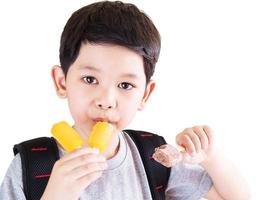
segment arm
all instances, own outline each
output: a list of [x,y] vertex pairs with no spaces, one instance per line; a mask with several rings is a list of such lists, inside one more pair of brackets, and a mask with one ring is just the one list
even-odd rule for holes
[[208,193],[206,197],[208,199],[219,199],[215,197],[220,194],[224,198],[222,199],[232,200],[230,199],[237,200],[247,200],[251,199],[250,195],[249,188],[245,180],[237,169],[233,164],[233,163],[219,153],[217,153],[213,158],[209,159],[206,160],[199,164],[208,172],[208,173],[211,177],[214,185]]
[[213,182],[213,186],[207,194],[205,198],[212,200],[214,199],[218,200],[222,199],[229,200],[246,200],[251,198],[249,189],[248,185],[245,180],[235,166],[218,151],[215,146],[214,138],[212,130],[207,126],[197,126],[195,127],[186,129],[181,133],[176,136],[176,140],[177,144],[183,146],[186,151],[182,153],[182,161],[186,163],[193,164],[200,164],[208,173],[211,177]]

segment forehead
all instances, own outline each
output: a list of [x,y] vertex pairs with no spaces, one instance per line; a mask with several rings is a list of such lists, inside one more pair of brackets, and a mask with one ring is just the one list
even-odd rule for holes
[[137,74],[144,74],[143,57],[132,50],[122,46],[107,44],[98,44],[82,43],[79,54],[77,58],[73,64],[78,68],[91,69],[95,68],[95,69],[100,71],[105,70],[120,71],[126,73],[131,73],[135,72]]

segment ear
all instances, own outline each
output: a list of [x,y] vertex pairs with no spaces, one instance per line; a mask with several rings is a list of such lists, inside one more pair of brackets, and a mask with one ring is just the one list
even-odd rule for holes
[[51,70],[51,75],[53,80],[57,95],[61,98],[65,99],[67,95],[66,88],[66,82],[64,73],[61,67],[56,65],[57,66],[53,66]]
[[152,92],[153,92],[156,85],[154,81],[153,80],[149,80],[151,81],[147,84],[144,94],[144,95],[141,102],[140,103],[139,107],[138,108],[139,111],[143,110],[147,102],[147,101],[149,98]]

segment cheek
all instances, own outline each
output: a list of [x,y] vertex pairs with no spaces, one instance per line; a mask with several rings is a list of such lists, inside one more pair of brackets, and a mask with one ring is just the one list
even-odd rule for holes
[[[129,125],[129,124],[133,119],[135,115],[138,110],[139,105],[141,101],[141,98],[139,97],[134,98],[133,96],[133,98],[129,98],[125,101],[120,103],[120,121],[119,125],[118,125],[120,129],[123,129]],[[131,99],[131,101],[128,100]]]
[[76,123],[79,122],[83,122],[87,120],[87,113],[86,115],[87,110],[87,106],[86,102],[85,102],[83,97],[76,93],[71,93],[71,95],[68,95],[68,103],[69,109],[73,119]]

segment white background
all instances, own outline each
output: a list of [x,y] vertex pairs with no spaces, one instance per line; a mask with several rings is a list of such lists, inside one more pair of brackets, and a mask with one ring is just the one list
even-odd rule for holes
[[[150,16],[161,33],[162,39],[162,50],[154,78],[157,82],[157,88],[144,112],[139,113],[129,128],[141,129],[155,132],[164,135],[168,141],[173,144],[175,135],[187,127],[195,125],[208,124],[214,129],[218,141],[218,145],[227,157],[231,159],[241,171],[250,183],[253,194],[253,199],[266,199],[267,159],[266,143],[267,83],[266,73],[267,61],[267,7],[264,1],[250,0],[234,1],[168,1],[131,1],[144,11]],[[65,24],[73,11],[93,1],[30,1],[25,1],[1,1],[0,6],[0,101],[1,144],[0,149],[0,178],[1,182],[8,167],[13,157],[12,148],[14,144],[37,136],[50,136],[50,128],[53,123],[62,120],[66,120],[72,123],[67,107],[66,101],[57,99],[50,76],[50,70],[53,64],[59,64],[58,53],[60,35]]]

